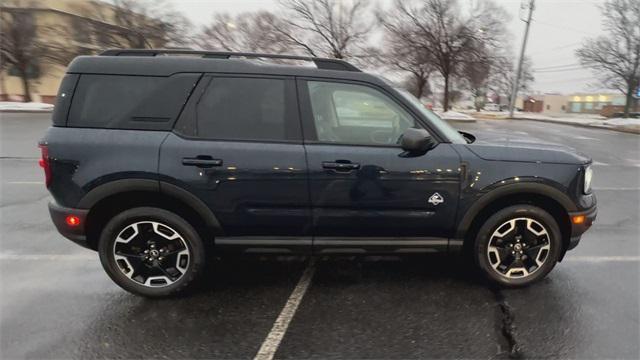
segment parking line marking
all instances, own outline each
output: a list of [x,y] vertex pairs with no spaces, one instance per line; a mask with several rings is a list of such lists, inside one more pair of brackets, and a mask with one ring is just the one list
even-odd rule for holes
[[40,181],[9,181],[11,182],[7,182],[7,184],[22,185],[44,185],[44,182]]
[[287,330],[290,323],[294,316],[301,301],[309,287],[315,271],[315,263],[312,258],[300,279],[275,322],[271,330],[262,344],[258,352],[253,360],[272,360]]
[[44,260],[96,260],[97,256],[86,255],[80,254],[72,255],[74,254],[0,254],[0,260],[37,260],[35,261]]
[[636,191],[640,190],[640,187],[594,187],[593,190],[610,190],[629,191]]
[[563,260],[565,261],[582,262],[598,263],[603,262],[640,262],[640,256],[569,256]]

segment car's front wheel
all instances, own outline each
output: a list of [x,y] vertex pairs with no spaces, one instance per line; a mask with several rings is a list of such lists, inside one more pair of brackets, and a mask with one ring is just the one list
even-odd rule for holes
[[149,207],[141,207],[127,210],[117,215],[108,222],[102,232],[98,249],[102,265],[113,281],[129,292],[148,297],[161,297],[179,293],[193,283],[203,268],[205,260],[205,251],[198,232],[183,218],[167,210]]
[[501,210],[488,218],[477,234],[475,245],[475,254],[476,262],[489,279],[502,285],[511,286],[518,286],[527,285],[544,277],[551,271],[559,259],[562,248],[561,234],[557,222],[549,213],[542,209],[531,205],[515,205]]

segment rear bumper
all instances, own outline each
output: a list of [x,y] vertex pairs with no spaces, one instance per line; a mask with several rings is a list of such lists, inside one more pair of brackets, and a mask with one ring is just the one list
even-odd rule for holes
[[[577,246],[580,240],[582,235],[591,227],[596,218],[597,214],[597,208],[598,207],[594,206],[586,211],[574,212],[570,212],[569,215],[572,222],[571,229],[571,234],[569,244],[567,250],[571,250]],[[579,216],[584,216],[584,220],[580,223],[576,224],[573,219]]]
[[[49,209],[50,215],[55,226],[60,234],[77,244],[86,248],[91,248],[88,243],[85,231],[85,224],[87,215],[89,210],[85,209],[79,209],[63,207],[54,202],[49,202]],[[69,215],[74,215],[80,220],[78,225],[72,226],[67,224],[66,220]]]

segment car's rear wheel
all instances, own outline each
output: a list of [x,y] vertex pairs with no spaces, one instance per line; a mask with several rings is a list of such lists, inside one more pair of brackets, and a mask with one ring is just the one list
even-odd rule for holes
[[102,265],[107,273],[118,285],[129,292],[148,297],[160,297],[176,294],[184,290],[195,281],[204,265],[205,259],[205,251],[200,237],[195,229],[186,221],[178,215],[163,209],[148,207],[128,209],[109,221],[102,232],[98,249]]
[[476,262],[488,278],[502,285],[513,286],[527,285],[544,277],[552,270],[559,258],[562,248],[561,234],[556,220],[548,213],[542,209],[531,205],[515,205],[501,210],[489,217],[478,232],[476,239],[475,254]]

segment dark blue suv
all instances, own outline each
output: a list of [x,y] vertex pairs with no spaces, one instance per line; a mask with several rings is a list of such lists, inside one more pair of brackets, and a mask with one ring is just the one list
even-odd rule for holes
[[[124,289],[145,296],[163,296],[179,292],[192,283],[202,271],[207,253],[241,252],[291,254],[455,252],[466,248],[489,278],[506,286],[526,285],[545,276],[591,225],[596,215],[596,200],[591,191],[591,159],[565,148],[528,143],[482,143],[472,135],[456,131],[407,92],[342,60],[277,55],[169,50],[109,50],[98,56],[77,57],[69,66],[59,91],[51,126],[40,144],[47,185],[54,199],[49,210],[59,232],[76,243],[98,251],[107,274]],[[315,64],[311,67],[291,62]]]

